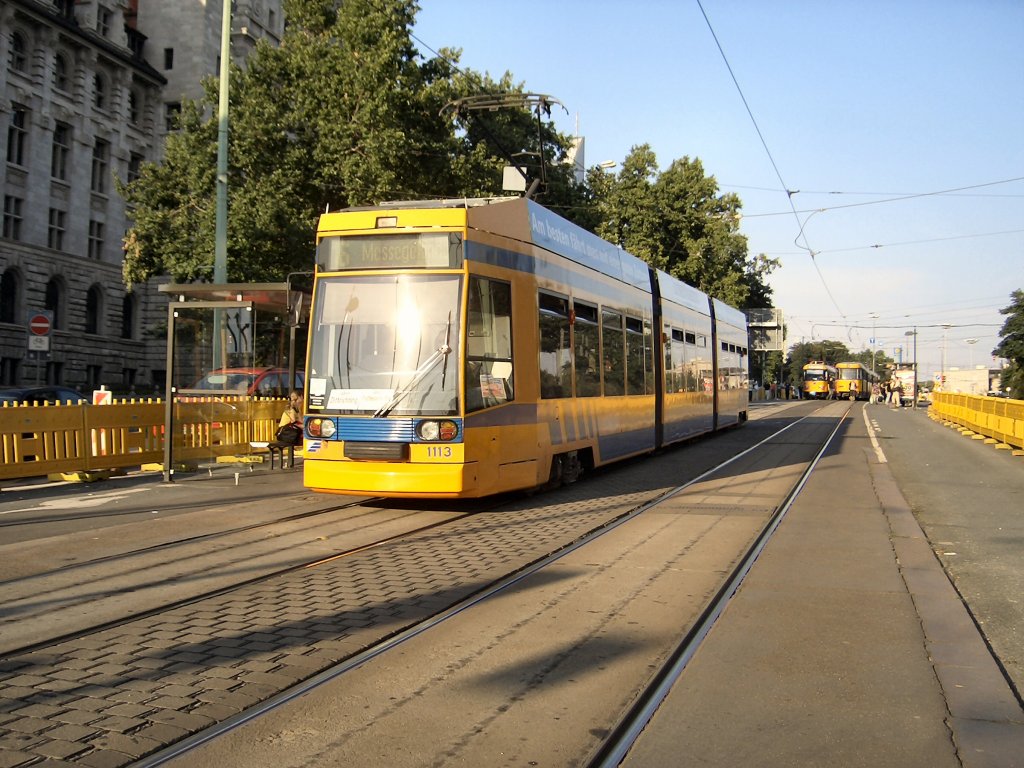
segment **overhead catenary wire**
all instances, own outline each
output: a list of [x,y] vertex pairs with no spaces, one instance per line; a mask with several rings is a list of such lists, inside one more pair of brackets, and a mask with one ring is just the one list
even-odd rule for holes
[[[815,252],[811,246],[805,233],[804,228],[810,215],[802,223],[793,200],[793,196],[798,191],[790,189],[783,178],[781,173],[740,85],[710,20],[700,0],[696,1],[737,91],[771,164],[780,183],[785,191],[792,214],[800,230],[794,243],[799,247],[804,248],[808,253],[824,289],[830,300],[841,316],[845,316],[835,299],[815,259]],[[803,239],[804,245],[795,242],[801,238]]]

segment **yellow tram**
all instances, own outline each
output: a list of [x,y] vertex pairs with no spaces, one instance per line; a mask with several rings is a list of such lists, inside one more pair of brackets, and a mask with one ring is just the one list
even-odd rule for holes
[[866,368],[863,364],[856,362],[840,362],[835,365],[838,376],[836,383],[836,396],[840,398],[847,398],[851,400],[870,400],[873,386],[879,381],[878,375]]
[[834,399],[836,395],[836,388],[837,372],[836,368],[821,361],[814,361],[804,365],[802,371],[802,387],[805,398],[816,399]]
[[304,484],[317,491],[396,497],[475,497],[575,480],[584,470],[744,421],[747,415],[747,332],[744,314],[675,279],[525,198],[399,203],[320,216],[306,380]]

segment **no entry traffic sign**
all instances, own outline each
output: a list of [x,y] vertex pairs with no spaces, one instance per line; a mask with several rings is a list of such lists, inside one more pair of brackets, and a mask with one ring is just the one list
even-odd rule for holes
[[34,313],[29,320],[29,329],[32,334],[38,336],[46,336],[50,334],[52,323],[49,315],[41,313]]
[[50,350],[50,342],[53,325],[53,310],[32,310],[28,316],[28,335],[27,339],[30,358],[39,359],[41,355],[48,354]]

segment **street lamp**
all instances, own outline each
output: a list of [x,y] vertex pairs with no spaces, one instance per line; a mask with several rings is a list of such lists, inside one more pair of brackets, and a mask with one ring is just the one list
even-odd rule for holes
[[871,343],[872,347],[872,373],[876,373],[876,363],[875,361],[877,344],[876,337],[876,325],[879,315],[876,311],[869,314],[873,322]]
[[970,355],[970,367],[973,371],[974,366],[973,359],[973,345],[977,343],[980,340],[977,338],[969,338],[964,341],[969,345]]
[[953,326],[949,323],[942,323],[943,333],[941,363],[940,384],[942,389],[945,390],[945,373],[946,361],[947,339],[947,330]]
[[912,397],[913,399],[912,408],[916,410],[917,406],[918,374],[916,361],[917,339],[917,332],[916,327],[911,331],[906,331],[905,336],[913,336],[913,355],[912,359],[913,381]]

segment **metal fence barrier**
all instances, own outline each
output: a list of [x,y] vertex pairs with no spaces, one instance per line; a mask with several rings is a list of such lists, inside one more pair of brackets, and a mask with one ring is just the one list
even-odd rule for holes
[[[103,405],[3,405],[0,409],[0,480],[79,472],[86,473],[164,463],[165,405],[161,400],[125,400]],[[252,444],[273,441],[280,416],[288,403],[282,399],[256,399],[245,397],[191,398],[175,403],[173,459],[177,463],[198,462],[224,456],[248,456],[267,451]]]
[[1024,400],[951,393],[935,392],[929,413],[932,418],[959,427],[961,432],[1002,449],[1013,450],[1014,455],[1024,455]]

